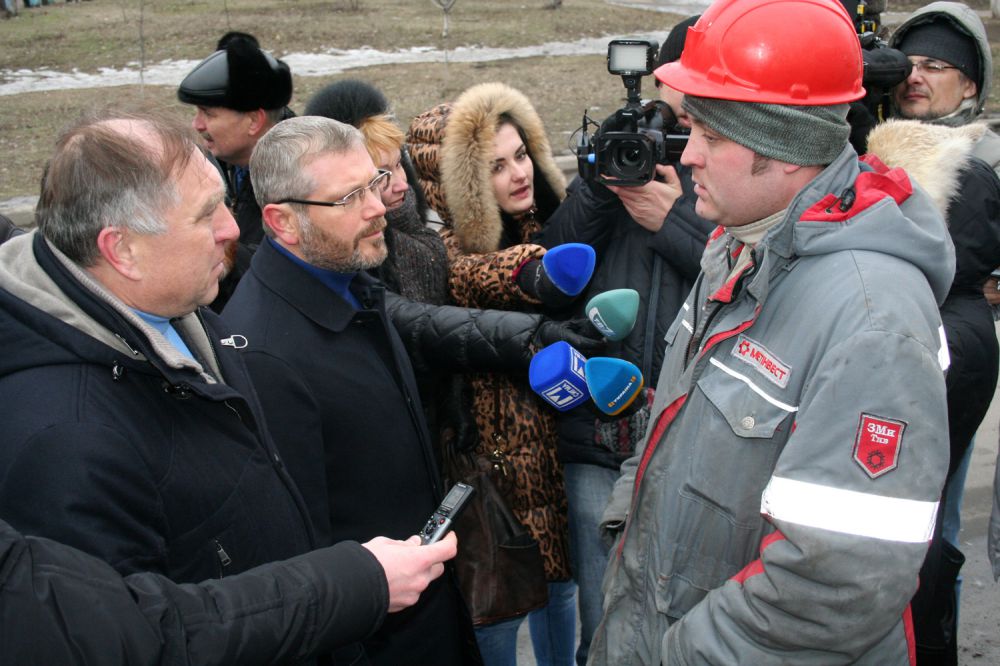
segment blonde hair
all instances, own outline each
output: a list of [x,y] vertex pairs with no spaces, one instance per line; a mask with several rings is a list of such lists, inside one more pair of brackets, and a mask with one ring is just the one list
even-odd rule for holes
[[405,139],[405,135],[401,128],[397,125],[393,116],[389,114],[378,114],[364,119],[358,124],[358,128],[364,137],[366,148],[373,161],[378,164],[381,152],[388,153],[394,150],[401,150]]

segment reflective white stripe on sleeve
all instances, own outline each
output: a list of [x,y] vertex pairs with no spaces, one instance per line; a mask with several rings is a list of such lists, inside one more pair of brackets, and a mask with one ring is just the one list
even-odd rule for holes
[[946,371],[950,365],[950,355],[947,343],[945,330],[942,324],[938,329],[940,345],[938,352],[938,361],[942,371]]
[[853,535],[883,540],[911,543],[924,543],[931,539],[939,503],[880,496],[774,476],[762,494],[761,513],[782,521]]

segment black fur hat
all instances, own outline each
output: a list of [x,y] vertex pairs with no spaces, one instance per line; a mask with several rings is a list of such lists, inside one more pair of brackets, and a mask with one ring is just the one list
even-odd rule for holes
[[229,31],[222,36],[217,43],[216,50],[225,50],[228,44],[235,39],[242,39],[248,41],[256,48],[260,48],[259,42],[253,34],[237,31]]
[[[345,79],[324,86],[311,97],[304,110],[304,115],[322,116],[358,127],[366,118],[391,113],[390,105],[383,93],[374,86],[364,81],[355,79]],[[419,184],[418,178],[404,145],[402,149],[402,162],[408,183],[415,196],[419,218],[424,220],[427,209],[426,198]]]
[[252,36],[248,39],[238,35],[226,35],[220,42],[225,41],[225,49],[217,51],[197,65],[182,81],[177,93],[180,102],[202,106],[222,107],[240,111],[248,111],[261,108],[266,110],[279,109],[287,105],[292,95],[292,79],[289,67],[283,62],[255,45],[256,40]]
[[383,93],[369,83],[360,80],[348,79],[328,84],[315,93],[306,105],[304,114],[322,116],[352,125],[357,127],[365,118],[390,113],[389,104]]

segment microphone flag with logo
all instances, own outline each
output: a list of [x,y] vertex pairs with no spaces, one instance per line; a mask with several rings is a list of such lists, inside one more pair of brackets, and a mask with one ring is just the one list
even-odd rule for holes
[[595,357],[586,361],[585,372],[588,388],[595,403],[602,412],[609,415],[618,415],[628,407],[642,391],[644,383],[642,373],[636,365],[622,359],[606,357]]
[[587,401],[590,397],[584,370],[587,360],[580,352],[564,341],[559,341],[544,348],[534,355],[529,365],[529,384],[534,391],[559,411],[566,411]]
[[639,293],[633,289],[616,289],[603,292],[596,295],[587,303],[585,313],[593,325],[610,341],[619,341],[627,337],[634,327],[638,313],[639,301]]

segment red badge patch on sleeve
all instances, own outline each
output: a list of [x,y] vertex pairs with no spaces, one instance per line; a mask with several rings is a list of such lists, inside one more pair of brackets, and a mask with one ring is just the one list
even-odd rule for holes
[[896,468],[901,447],[903,431],[906,425],[904,422],[880,417],[874,415],[862,413],[853,454],[854,459],[871,478],[876,478]]

